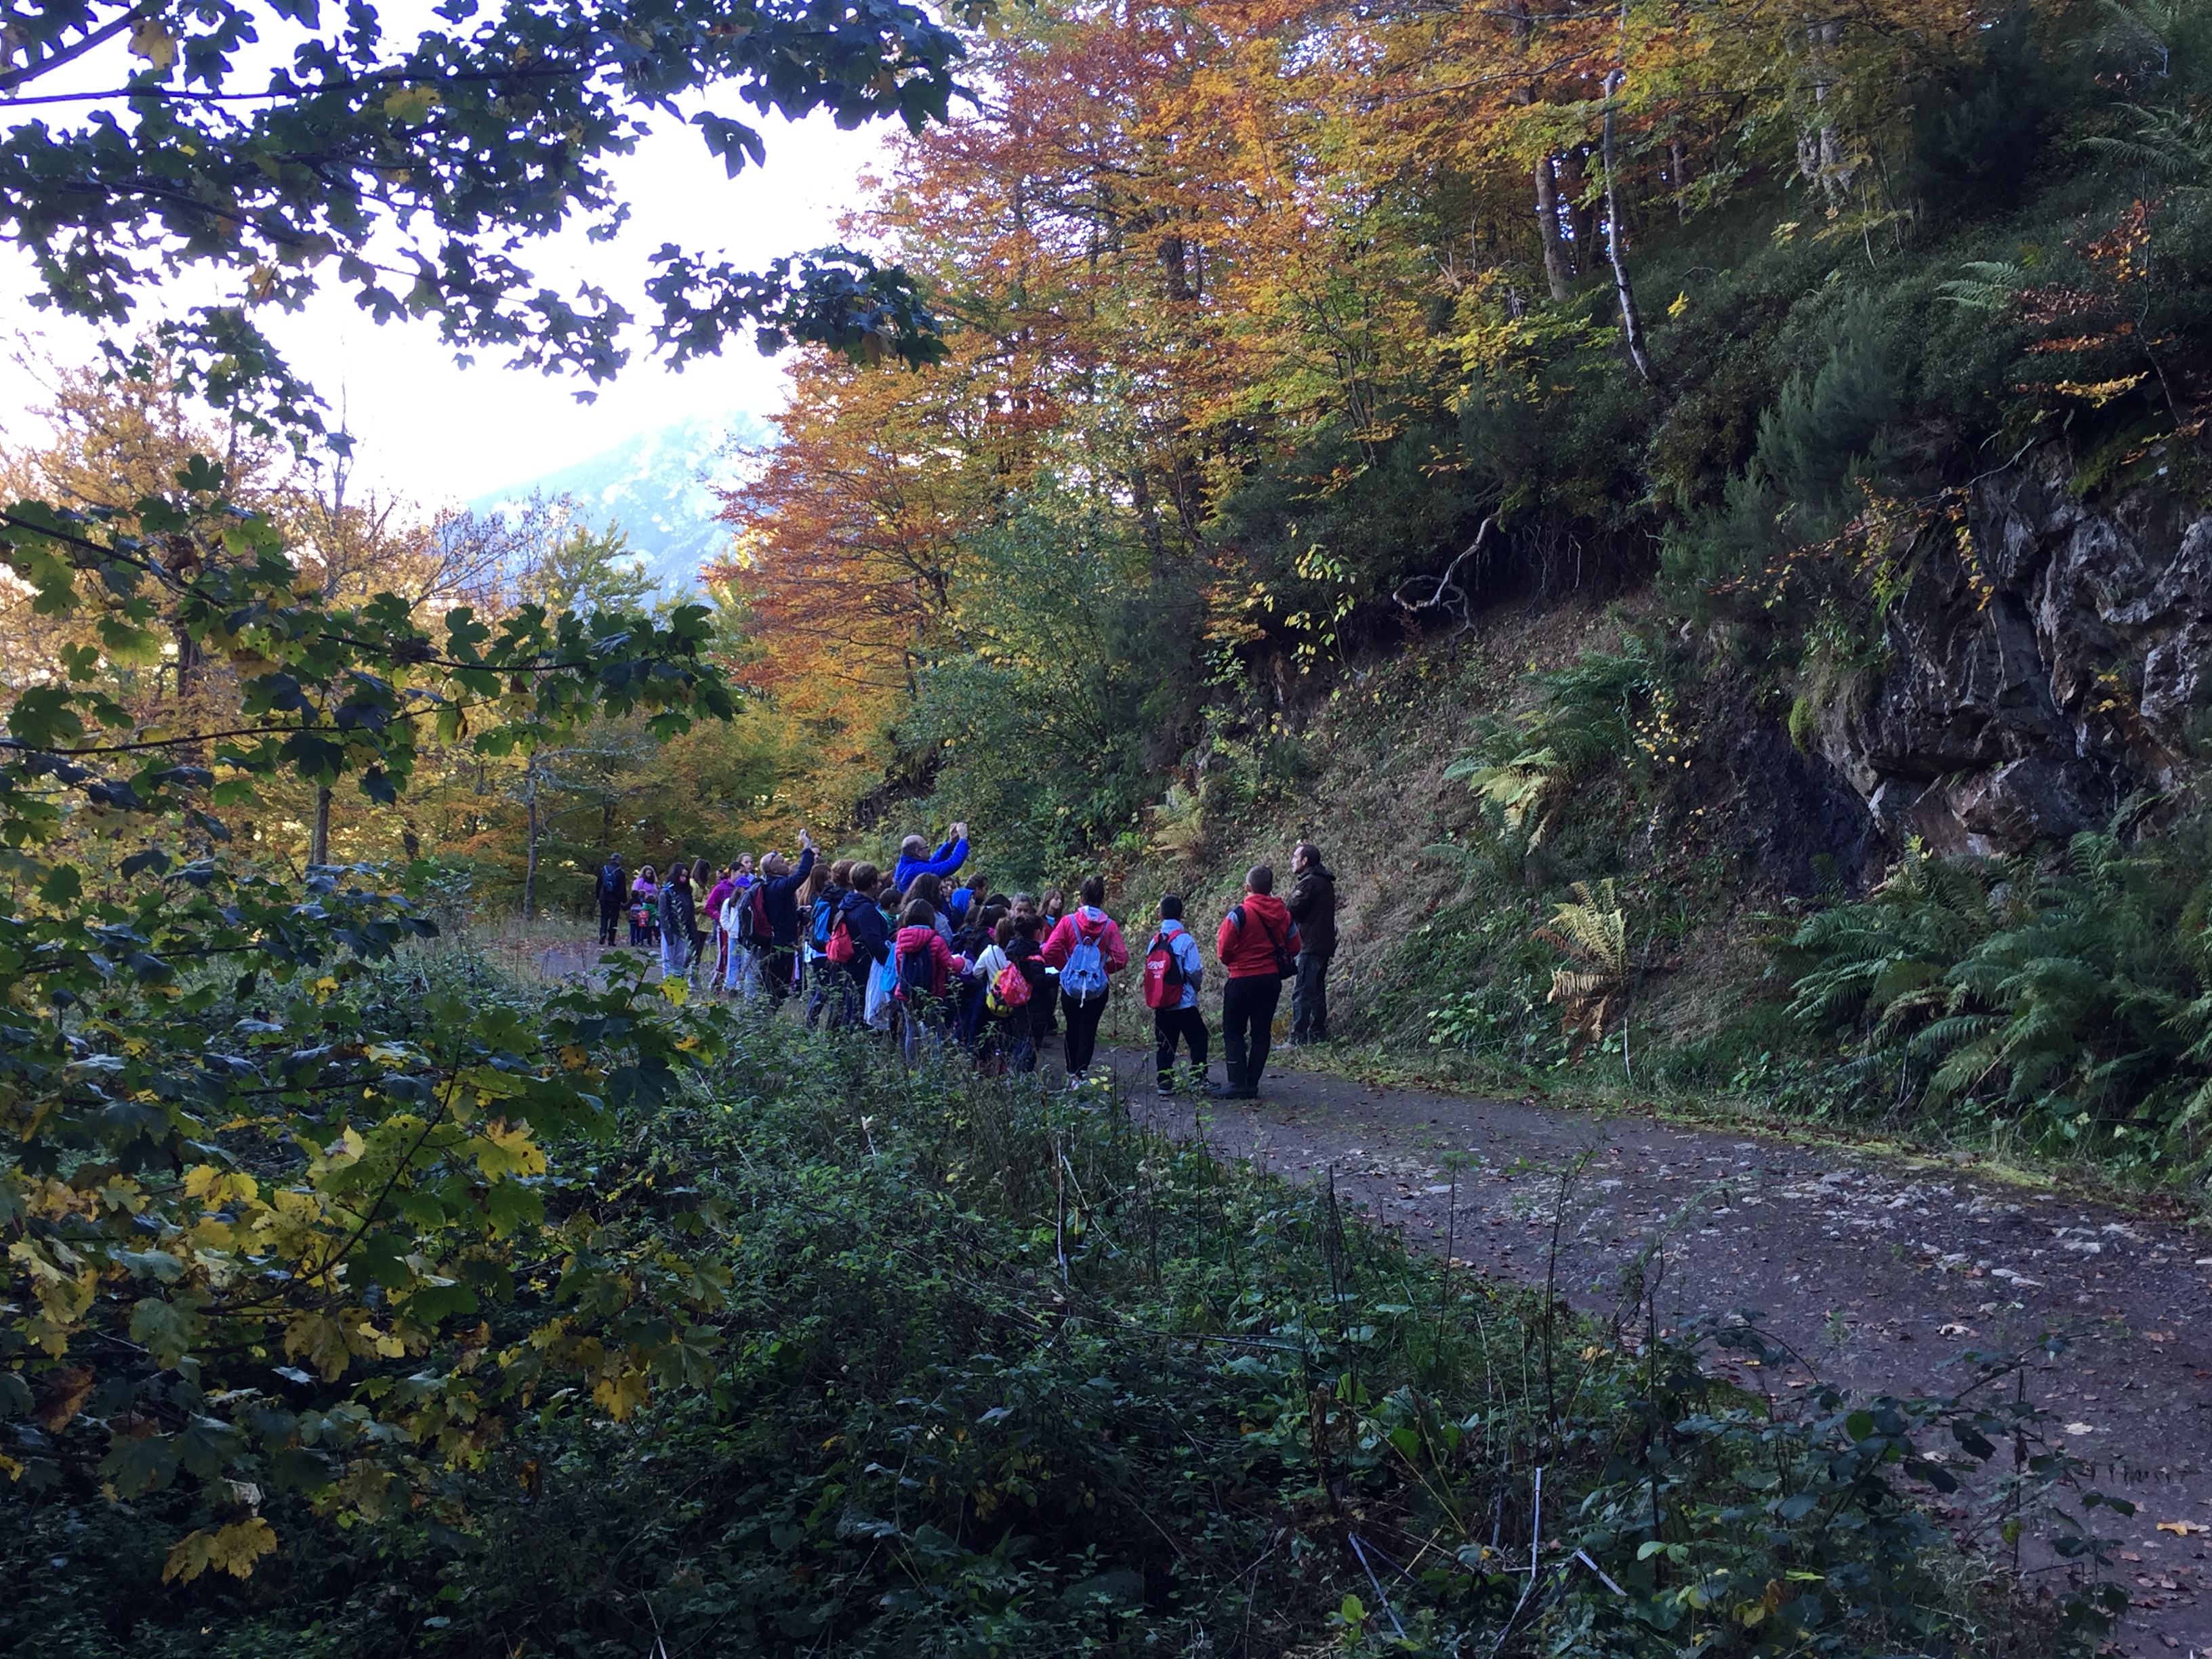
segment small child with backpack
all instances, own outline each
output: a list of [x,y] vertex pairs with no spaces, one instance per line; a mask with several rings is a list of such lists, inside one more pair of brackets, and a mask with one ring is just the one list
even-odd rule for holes
[[1018,908],[1001,923],[1002,945],[1009,967],[994,978],[987,997],[987,1009],[1005,1020],[1003,1034],[1009,1046],[1008,1060],[1013,1072],[1025,1074],[1036,1069],[1039,1036],[1037,1015],[1044,1002],[1043,991],[1050,984],[1038,939],[1042,922],[1034,909]]
[[911,902],[901,916],[901,926],[892,942],[899,994],[908,1006],[909,1016],[933,1025],[942,1025],[946,1019],[948,991],[966,970],[968,963],[954,953],[934,926],[935,914],[926,901]]
[[1095,1053],[1097,1030],[1106,1007],[1110,975],[1127,965],[1128,951],[1117,925],[1102,908],[1106,889],[1103,878],[1093,874],[1081,884],[1079,906],[1060,919],[1042,948],[1044,962],[1059,969],[1059,998],[1066,1024],[1064,1054],[1069,1088],[1082,1087]]
[[988,1013],[987,1002],[993,978],[1008,964],[997,941],[997,927],[1005,913],[1002,907],[975,899],[963,908],[951,942],[954,951],[970,963],[967,985],[960,995],[955,1036],[963,1046],[974,1047],[981,1034]]
[[1203,1088],[1207,1065],[1208,1031],[1198,1004],[1204,966],[1195,939],[1182,924],[1182,902],[1178,895],[1168,894],[1159,902],[1159,925],[1147,947],[1142,981],[1145,1000],[1154,1014],[1158,1091],[1164,1098],[1175,1094],[1174,1065],[1178,1044],[1188,1046],[1194,1084]]
[[803,947],[804,969],[808,991],[804,1023],[812,1028],[835,999],[846,977],[841,964],[833,963],[827,955],[830,937],[849,890],[849,880],[854,860],[841,860],[830,863],[825,874],[817,867],[805,914],[806,920]]

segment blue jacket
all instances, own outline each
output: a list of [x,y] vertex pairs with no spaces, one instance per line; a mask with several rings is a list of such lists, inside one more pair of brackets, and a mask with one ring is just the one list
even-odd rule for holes
[[1196,940],[1179,920],[1166,920],[1160,922],[1156,936],[1164,939],[1183,976],[1182,994],[1178,1008],[1196,1007],[1203,975],[1203,963]]
[[888,958],[890,933],[883,913],[873,898],[859,891],[848,891],[838,911],[855,946],[855,955],[850,967],[854,977],[864,984],[868,969]]
[[796,894],[810,875],[815,861],[815,850],[811,847],[805,849],[792,873],[781,878],[762,878],[764,906],[770,931],[770,942],[775,947],[793,948],[798,944],[799,927]]
[[951,875],[966,859],[969,850],[968,840],[963,837],[943,845],[933,855],[925,859],[901,856],[895,866],[892,883],[898,892],[903,893],[915,876],[929,872],[942,878]]

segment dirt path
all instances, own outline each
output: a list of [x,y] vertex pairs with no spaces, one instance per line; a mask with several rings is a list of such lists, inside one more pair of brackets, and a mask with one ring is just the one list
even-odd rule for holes
[[[2027,1348],[2047,1330],[2065,1333],[2075,1346],[2031,1378],[2106,1492],[2133,1499],[2137,1515],[2106,1524],[2124,1535],[2118,1561],[2133,1599],[2118,1652],[2212,1657],[2212,1537],[2157,1531],[2160,1522],[2212,1522],[2212,1239],[2044,1193],[2013,1188],[1958,1167],[1520,1103],[1372,1087],[1314,1073],[1271,1074],[1262,1103],[1205,1103],[1202,1129],[1217,1147],[1299,1179],[1325,1179],[1413,1243],[1493,1273],[1537,1281],[1545,1277],[1554,1211],[1563,1215],[1558,1283],[1578,1307],[1604,1314],[1618,1306],[1620,1271],[1657,1231],[1668,1234],[1662,1317],[1759,1310],[1766,1326],[1856,1393],[1949,1390],[1961,1379],[1946,1366],[1964,1348]],[[1135,1100],[1150,1100],[1149,1055],[1117,1055]],[[1197,1127],[1188,1103],[1176,1103],[1174,1127]],[[1449,1154],[1462,1158],[1454,1213]],[[1561,1212],[1562,1173],[1581,1164]]]

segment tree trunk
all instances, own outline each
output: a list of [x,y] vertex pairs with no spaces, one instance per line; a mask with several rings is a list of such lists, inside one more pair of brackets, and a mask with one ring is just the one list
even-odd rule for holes
[[1534,170],[1537,216],[1547,284],[1553,301],[1565,301],[1571,293],[1571,270],[1561,234],[1558,180],[1553,157],[1547,154],[1538,159]]
[[533,757],[526,770],[527,836],[526,874],[523,895],[523,919],[526,927],[535,921],[535,888],[539,856],[538,847],[541,826],[536,763]]
[[1827,119],[1826,104],[1832,86],[1831,55],[1840,40],[1841,24],[1831,20],[1808,24],[1807,33],[1808,61],[1818,124],[1814,129],[1799,134],[1798,154],[1801,172],[1808,181],[1816,184],[1832,203],[1848,194],[1853,177],[1836,129]]
[[1178,234],[1170,232],[1162,235],[1158,245],[1158,257],[1164,273],[1164,296],[1171,303],[1186,302],[1194,296],[1190,281],[1185,240]]
[[1573,274],[1586,276],[1595,266],[1595,246],[1599,213],[1587,203],[1587,147],[1577,146],[1556,158],[1555,171],[1565,226],[1570,240],[1568,252]]
[[307,863],[312,868],[329,864],[329,834],[332,790],[326,785],[317,788]]
[[1625,235],[1618,190],[1614,134],[1614,102],[1626,75],[1618,69],[1607,80],[1606,108],[1602,122],[1602,157],[1607,251],[1613,274],[1626,345],[1634,366],[1646,384],[1657,383],[1646,354],[1640,315],[1625,264]]
[[[1560,225],[1559,180],[1553,156],[1547,151],[1536,161],[1533,172],[1539,233],[1547,289],[1553,302],[1563,301],[1570,296],[1571,271]],[[1534,32],[1534,19],[1528,0],[1509,0],[1507,13],[1515,46],[1525,55]],[[1534,105],[1536,96],[1536,85],[1529,82],[1511,93],[1512,101],[1524,107]]]

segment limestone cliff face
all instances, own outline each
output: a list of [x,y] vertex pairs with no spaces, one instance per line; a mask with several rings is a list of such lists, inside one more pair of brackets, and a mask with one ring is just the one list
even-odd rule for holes
[[2146,491],[2109,508],[2085,505],[2069,492],[2060,466],[2014,469],[1977,487],[1971,514],[1974,552],[1962,554],[1946,529],[1924,536],[1908,586],[1886,619],[1884,664],[1820,720],[1817,748],[1850,784],[1887,841],[1917,833],[1938,852],[2006,853],[2106,824],[2129,794],[2173,786],[2185,763],[2187,728],[2206,705],[2212,665],[2212,518]]

